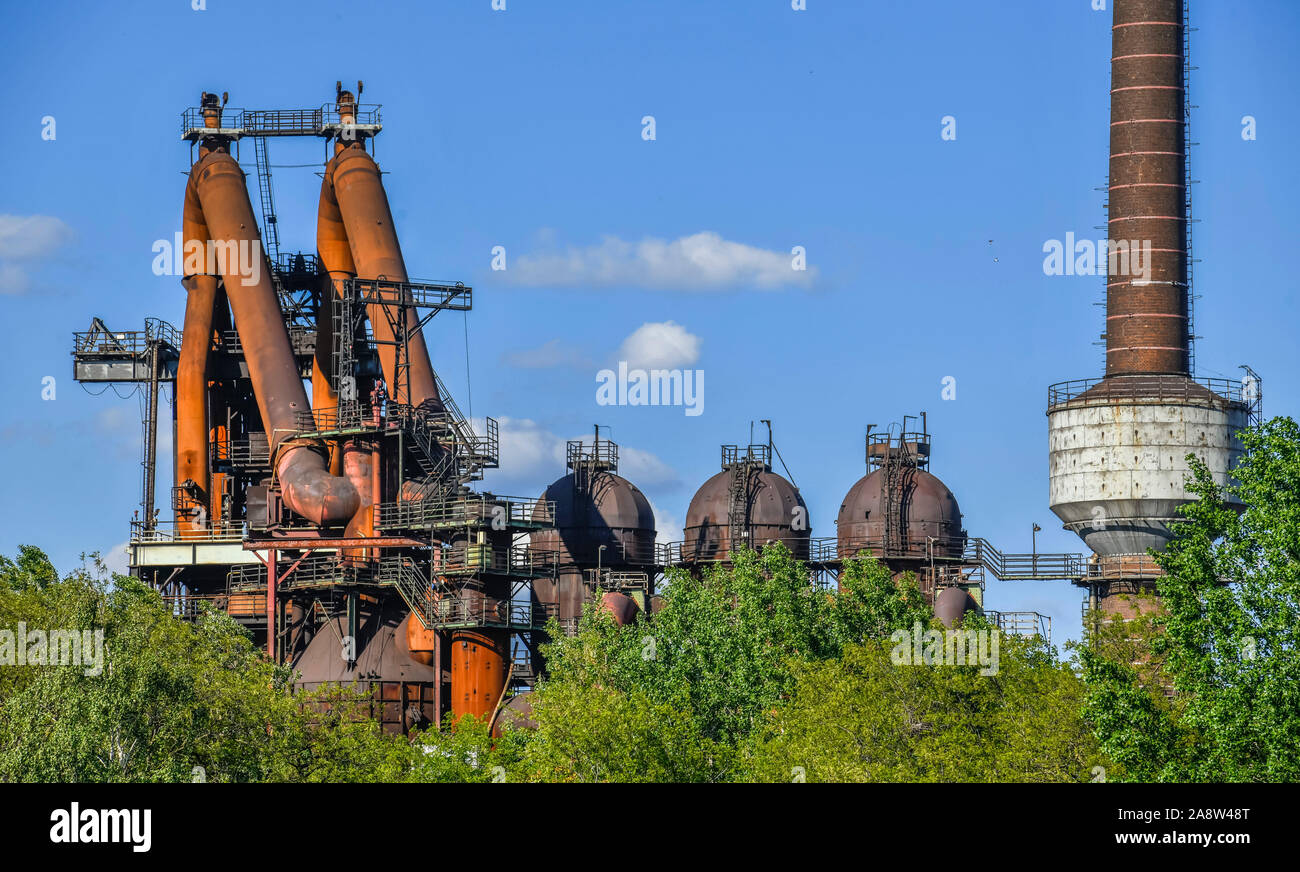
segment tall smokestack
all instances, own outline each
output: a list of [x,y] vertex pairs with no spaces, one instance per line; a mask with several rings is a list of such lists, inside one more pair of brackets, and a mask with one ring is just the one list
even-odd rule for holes
[[[1128,617],[1145,608],[1134,594],[1154,594],[1162,571],[1150,553],[1164,551],[1182,517],[1179,509],[1199,497],[1188,489],[1190,454],[1203,461],[1219,485],[1227,484],[1242,450],[1238,433],[1251,419],[1243,389],[1225,379],[1194,381],[1191,377],[1186,184],[1185,8],[1183,0],[1113,0],[1109,236],[1118,254],[1107,277],[1106,378],[1060,383],[1049,388],[1049,498],[1051,510],[1095,552],[1080,583],[1089,590],[1090,609]],[[1137,269],[1130,252],[1126,265],[1120,240],[1151,251]],[[1229,494],[1228,503],[1240,508],[1240,501]]]
[[1113,0],[1108,235],[1112,241],[1151,245],[1150,270],[1146,275],[1136,275],[1131,262],[1128,274],[1107,276],[1106,376],[1145,374],[1190,375],[1190,342],[1187,233],[1184,19],[1183,0]]

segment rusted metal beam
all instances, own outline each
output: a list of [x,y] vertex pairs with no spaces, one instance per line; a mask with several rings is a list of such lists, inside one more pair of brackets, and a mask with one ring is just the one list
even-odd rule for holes
[[394,536],[392,537],[360,537],[316,538],[308,537],[291,539],[287,538],[270,540],[247,540],[243,542],[243,549],[248,551],[316,549],[337,548],[366,548],[429,547],[431,542],[407,537]]

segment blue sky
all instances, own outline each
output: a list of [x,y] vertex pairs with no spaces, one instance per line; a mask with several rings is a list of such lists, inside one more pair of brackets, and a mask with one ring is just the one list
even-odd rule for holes
[[[935,438],[933,470],[958,494],[968,531],[1011,551],[1027,550],[1034,521],[1042,550],[1081,550],[1047,509],[1046,386],[1057,381],[1101,375],[1102,278],[1043,275],[1045,240],[1099,235],[1107,162],[1110,15],[1085,0],[904,3],[811,1],[798,13],[784,0],[628,3],[509,0],[500,13],[487,1],[372,4],[231,2],[81,3],[52,1],[6,8],[0,67],[5,82],[0,287],[7,356],[0,374],[0,442],[8,461],[0,483],[0,554],[37,543],[67,570],[81,552],[119,547],[139,496],[138,397],[90,396],[71,379],[70,338],[97,314],[115,329],[139,329],[146,315],[181,324],[185,297],[177,278],[153,275],[151,244],[178,231],[189,148],[178,139],[180,114],[204,90],[230,92],[232,107],[309,107],[332,100],[335,79],[366,81],[363,100],[383,103],[385,129],[376,144],[411,276],[473,283],[475,311],[438,315],[427,332],[434,363],[463,407],[503,420],[503,468],[487,482],[500,492],[534,495],[563,471],[557,445],[603,424],[624,447],[624,472],[650,495],[665,529],[679,528],[693,490],[717,469],[719,443],[746,441],[751,420],[774,419],[777,443],[810,507],[814,535],[831,536],[841,497],[863,472],[863,430],[926,409]],[[1236,377],[1243,362],[1262,373],[1266,413],[1296,415],[1296,276],[1289,263],[1297,217],[1297,3],[1197,0],[1193,4],[1194,193],[1198,375]],[[595,370],[668,338],[682,365],[706,372],[705,411],[595,405]],[[274,170],[283,249],[312,248],[319,182],[310,166]],[[1051,613],[1058,640],[1077,634],[1080,592],[1065,583],[989,584],[988,606]],[[272,141],[275,165],[319,162],[321,143]],[[771,258],[805,247],[809,271],[771,287]],[[699,235],[713,283],[671,243]],[[1257,118],[1258,139],[1242,140],[1242,115]],[[505,247],[508,270],[492,271],[492,247]],[[57,399],[42,401],[42,378],[57,377]],[[942,117],[956,118],[956,140],[940,139]],[[956,400],[940,399],[944,377],[956,378]],[[656,140],[642,139],[643,116],[655,116]],[[55,117],[56,139],[41,138],[44,117]]]

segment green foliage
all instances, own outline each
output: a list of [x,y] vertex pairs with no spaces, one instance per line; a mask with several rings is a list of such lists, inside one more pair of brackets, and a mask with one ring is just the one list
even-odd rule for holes
[[[196,623],[177,620],[157,594],[130,577],[107,578],[98,562],[61,580],[35,548],[1,564],[0,625],[102,630],[106,649],[103,672],[91,676],[80,666],[0,667],[0,781],[187,781],[200,771],[205,780],[304,782],[671,781],[806,780],[1080,780],[1098,754],[1079,717],[1079,679],[1044,646],[1004,639],[998,675],[981,676],[977,667],[897,666],[890,661],[889,634],[933,619],[911,577],[897,579],[868,556],[845,564],[837,591],[811,584],[808,569],[778,544],[697,576],[673,573],[660,612],[620,628],[605,609],[587,608],[573,637],[554,626],[544,653],[550,674],[532,695],[533,729],[512,729],[494,738],[487,723],[470,718],[407,738],[385,733],[371,715],[369,697],[351,688],[327,687],[294,695],[290,671],[267,662],[240,627],[223,614],[209,613]],[[972,615],[967,627],[987,627]]]
[[[929,622],[929,613],[913,583],[895,587],[887,571],[873,561],[857,562],[846,575],[844,591],[837,593],[811,585],[808,570],[778,543],[759,553],[747,550],[737,555],[733,567],[712,567],[698,577],[679,570],[672,573],[663,607],[650,623],[642,619],[635,627],[619,629],[603,610],[586,609],[579,634],[571,639],[556,631],[546,653],[553,692],[542,699],[573,693],[568,687],[597,688],[611,697],[605,704],[631,705],[648,728],[658,718],[692,720],[694,733],[675,738],[689,742],[705,741],[733,746],[793,687],[792,661],[836,657],[845,642],[892,630],[911,618]],[[726,765],[723,755],[713,755],[717,768]],[[543,721],[555,709],[541,705]]]
[[[633,781],[820,780],[831,781],[1086,780],[1097,759],[1096,745],[1079,717],[1082,689],[1079,679],[1044,646],[1006,640],[998,676],[980,676],[977,667],[896,666],[884,638],[917,622],[928,628],[933,617],[911,578],[896,579],[870,557],[846,563],[837,592],[811,585],[808,571],[781,545],[737,555],[733,567],[710,569],[698,577],[674,572],[660,612],[621,629],[601,610],[587,610],[572,638],[554,633],[546,652],[550,676],[533,695],[533,717],[539,728],[524,735],[512,777],[531,780]],[[969,627],[989,627],[971,616]]]
[[[21,620],[30,631],[83,630],[103,633],[102,670],[82,665],[0,666],[0,781],[152,782],[169,781],[328,781],[397,778],[410,770],[406,740],[381,734],[358,698],[335,690],[329,701],[290,695],[288,670],[267,663],[242,629],[226,616],[213,612],[194,625],[174,618],[156,592],[127,576],[106,577],[98,560],[60,581],[43,553],[24,547],[17,561],[3,561],[4,586],[0,588],[0,628],[15,630]],[[333,703],[327,714],[321,716],[322,702]]]
[[19,555],[15,561],[0,554],[0,589],[21,592],[34,588],[40,589],[57,580],[57,573],[47,556],[40,549],[30,545],[19,545]]
[[[1189,489],[1200,498],[1182,509],[1185,518],[1167,551],[1155,556],[1166,573],[1157,584],[1165,612],[1154,620],[1155,631],[1130,633],[1147,641],[1150,658],[1099,653],[1083,658],[1089,690],[1086,712],[1107,752],[1122,764],[1125,778],[1156,781],[1300,781],[1300,429],[1290,418],[1278,418],[1243,433],[1244,456],[1234,473],[1236,483],[1221,489],[1203,464],[1193,457]],[[1234,496],[1247,507],[1240,515],[1227,496]]]
[[890,659],[891,643],[875,641],[847,647],[842,658],[801,665],[796,693],[789,704],[778,709],[752,743],[747,757],[748,778],[763,781],[952,782],[1086,781],[1098,759],[1095,742],[1078,715],[1082,692],[1081,682],[1042,644],[1003,636],[996,675],[981,675],[977,666],[897,666]]

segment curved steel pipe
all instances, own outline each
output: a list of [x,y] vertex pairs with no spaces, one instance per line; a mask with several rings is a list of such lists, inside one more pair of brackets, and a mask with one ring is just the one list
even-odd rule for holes
[[[291,438],[299,428],[295,415],[311,411],[265,261],[255,270],[241,271],[238,257],[228,257],[218,264],[248,366],[261,418],[269,439],[285,504],[296,513],[319,525],[345,524],[357,511],[360,501],[357,491],[347,479],[330,475],[325,454],[319,446]],[[242,170],[232,156],[220,148],[202,156],[192,169],[190,179],[208,235],[200,238],[206,247],[211,240],[225,245],[237,244],[237,250],[263,259],[260,238]]]
[[[332,279],[347,277],[347,272],[364,279],[383,279],[400,283],[409,281],[379,168],[360,141],[348,145],[338,144],[335,155],[326,167],[318,213],[318,251]],[[409,391],[405,379],[398,379],[393,323],[399,317],[396,297],[389,302],[369,304],[367,314],[377,343],[381,367],[391,396],[397,402],[418,405],[435,404],[442,407],[429,354],[421,332],[417,312],[407,308],[404,328],[411,340],[407,343]]]
[[[197,273],[184,276],[182,283],[187,291],[187,303],[175,386],[176,418],[174,479],[178,487],[192,481],[201,497],[183,496],[178,506],[176,521],[179,532],[203,529],[196,514],[200,508],[211,511],[205,504],[211,488],[208,415],[208,364],[217,289],[217,276]],[[182,226],[184,240],[207,240],[209,235],[192,177],[186,186]]]

